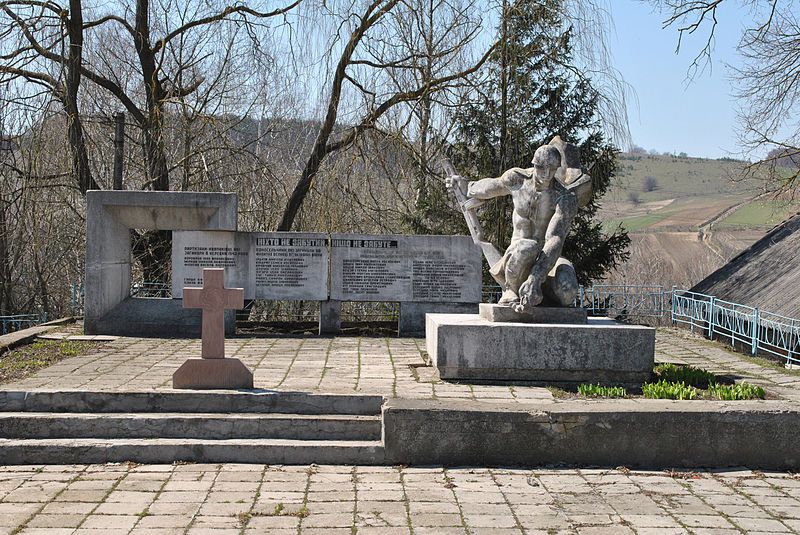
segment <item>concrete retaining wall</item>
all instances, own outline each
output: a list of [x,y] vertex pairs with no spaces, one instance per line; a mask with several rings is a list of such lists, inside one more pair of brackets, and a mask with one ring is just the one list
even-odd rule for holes
[[495,465],[520,465],[531,466],[556,464],[618,466],[649,468],[746,466],[750,468],[793,470],[800,468],[800,405],[780,401],[741,401],[735,402],[642,400],[568,401],[530,405],[499,405],[474,402],[411,400],[393,399],[383,407],[384,439],[387,463],[426,465],[433,464],[490,466]]

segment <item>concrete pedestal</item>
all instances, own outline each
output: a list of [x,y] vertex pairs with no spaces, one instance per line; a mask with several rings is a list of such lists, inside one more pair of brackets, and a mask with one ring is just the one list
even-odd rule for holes
[[481,303],[479,306],[479,314],[481,318],[491,322],[545,323],[548,324],[587,324],[587,312],[585,308],[569,307],[534,307],[530,313],[517,313],[508,306],[495,304]]
[[654,362],[655,328],[622,324],[603,318],[590,318],[587,324],[549,324],[490,322],[477,315],[427,314],[426,319],[426,349],[443,379],[483,381],[527,381],[535,383],[569,386],[590,382],[628,386],[638,386],[650,378]]
[[237,358],[207,358],[205,359],[188,359],[173,375],[173,388],[180,389],[253,389],[253,373]]

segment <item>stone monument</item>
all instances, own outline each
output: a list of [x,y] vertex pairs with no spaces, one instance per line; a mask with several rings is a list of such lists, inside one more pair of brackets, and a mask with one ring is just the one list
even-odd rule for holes
[[[496,178],[486,178],[469,183],[448,164],[446,184],[455,196],[464,214],[473,239],[487,258],[490,273],[504,291],[497,304],[480,304],[478,315],[430,314],[426,317],[427,348],[443,379],[521,380],[561,383],[596,381],[632,385],[649,378],[654,360],[655,330],[647,327],[624,325],[605,319],[588,319],[585,309],[572,306],[580,290],[573,264],[560,254],[577,210],[591,200],[592,178],[581,168],[578,148],[557,138],[535,150],[531,169],[513,168]],[[512,217],[513,231],[510,245],[502,255],[485,237],[475,211],[488,199],[506,195],[512,196],[514,208]]]
[[[170,336],[183,335],[196,336],[200,330],[200,315],[197,310],[182,308],[180,299],[151,298],[135,297],[131,295],[131,229],[170,230],[215,230],[236,231],[238,199],[235,194],[216,193],[132,191],[94,191],[87,191],[86,232],[86,257],[84,330],[86,334],[108,334],[120,336]],[[231,332],[234,327],[233,316],[229,314],[225,321]]]
[[224,268],[204,268],[203,273],[203,288],[183,288],[183,307],[188,308],[202,308],[202,322],[201,359],[188,359],[173,375],[173,388],[198,389],[228,389],[253,388],[253,373],[238,359],[225,357],[225,326],[224,313],[226,309],[241,309],[244,305],[244,288],[224,288]]

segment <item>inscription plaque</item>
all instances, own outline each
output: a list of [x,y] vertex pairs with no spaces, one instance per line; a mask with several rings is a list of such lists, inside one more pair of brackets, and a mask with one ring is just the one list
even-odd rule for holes
[[327,235],[316,233],[191,232],[173,232],[173,275],[172,279],[173,297],[181,298],[183,286],[198,286],[202,284],[202,268],[207,267],[225,267],[225,277],[230,285],[245,288],[245,299],[294,300],[326,300],[328,295],[328,269],[329,259]]
[[331,234],[331,299],[345,301],[453,302],[480,302],[481,280],[481,252],[467,236],[424,236],[396,235],[392,236]]

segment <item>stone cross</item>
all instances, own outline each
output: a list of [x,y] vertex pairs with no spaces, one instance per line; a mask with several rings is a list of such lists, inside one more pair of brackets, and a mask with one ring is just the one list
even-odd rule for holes
[[224,343],[225,339],[224,313],[225,309],[240,309],[244,307],[244,290],[240,288],[224,288],[224,268],[204,268],[203,273],[203,288],[186,287],[183,292],[183,308],[202,308],[202,349],[201,356],[205,359],[217,359],[225,357]]

